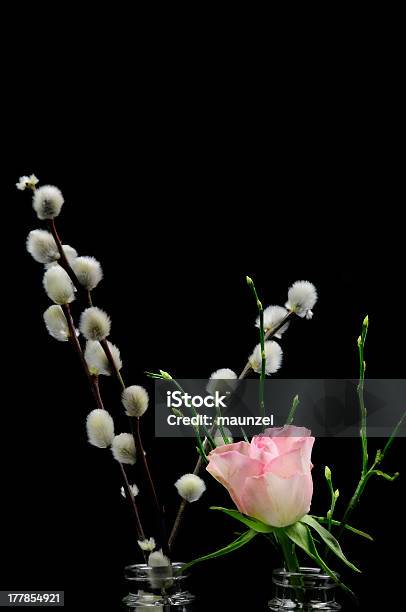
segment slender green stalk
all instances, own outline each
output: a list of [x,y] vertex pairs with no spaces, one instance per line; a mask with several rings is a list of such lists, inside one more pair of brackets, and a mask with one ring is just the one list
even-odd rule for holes
[[[276,537],[281,549],[287,571],[297,575],[300,571],[300,568],[296,553],[296,547],[286,535],[282,529],[281,529],[276,532]],[[292,576],[291,579],[295,590],[296,596],[299,601],[303,601],[303,582],[301,576]]]
[[290,572],[299,572],[299,565],[296,554],[294,545],[282,530],[277,531],[277,538],[281,548],[286,565],[286,569]]
[[360,407],[361,419],[361,427],[360,431],[362,446],[362,466],[361,475],[353,495],[345,511],[341,521],[337,540],[341,537],[345,529],[350,516],[352,512],[358,503],[364,491],[367,484],[372,476],[378,476],[392,482],[398,478],[399,474],[397,471],[393,476],[375,468],[382,462],[393,443],[394,439],[406,416],[406,410],[394,429],[385,446],[383,451],[378,450],[373,463],[369,469],[368,464],[367,431],[366,425],[367,413],[364,400],[364,385],[366,364],[364,358],[365,341],[367,334],[369,321],[367,315],[363,322],[362,331],[361,335],[358,339],[358,345],[360,365],[360,379],[358,387],[358,395]]
[[293,399],[291,407],[287,418],[286,425],[290,425],[293,421],[299,404],[300,403],[298,394]]
[[367,428],[367,412],[365,402],[364,394],[365,372],[366,366],[364,358],[365,344],[369,323],[368,316],[366,316],[363,322],[361,335],[358,339],[359,367],[360,371],[359,376],[359,381],[357,389],[360,409],[361,423],[361,427],[360,431],[362,450],[362,474],[365,475],[368,468],[368,451]]
[[327,513],[328,527],[328,531],[331,532],[332,526],[332,522],[336,503],[339,496],[339,489],[334,490],[333,484],[332,482],[331,471],[329,467],[325,465],[325,477],[330,493],[330,507]]
[[248,286],[252,289],[256,302],[259,314],[259,320],[261,356],[261,371],[260,375],[259,398],[260,414],[263,419],[265,416],[265,408],[264,393],[265,375],[266,365],[265,344],[264,322],[263,311],[263,307],[262,303],[259,299],[254,282],[251,278],[247,276],[246,278]]

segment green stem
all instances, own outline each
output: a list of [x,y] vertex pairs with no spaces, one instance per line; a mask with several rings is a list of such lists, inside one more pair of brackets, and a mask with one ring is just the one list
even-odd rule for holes
[[289,539],[282,530],[277,532],[277,538],[281,547],[287,570],[295,573],[299,572],[299,565],[296,554],[295,550],[295,546]]
[[297,408],[300,402],[299,401],[299,397],[297,394],[293,399],[291,407],[287,418],[286,425],[290,425],[293,421],[296,413]]
[[[294,574],[300,573],[300,568],[296,554],[295,545],[291,542],[282,529],[279,529],[276,536],[281,548],[285,563],[286,569],[290,572]],[[291,582],[295,589],[296,598],[300,601],[303,601],[303,582],[301,576],[291,576]]]

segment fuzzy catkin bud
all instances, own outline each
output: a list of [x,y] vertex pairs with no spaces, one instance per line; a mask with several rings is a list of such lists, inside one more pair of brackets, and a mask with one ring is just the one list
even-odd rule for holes
[[81,315],[79,328],[84,337],[88,340],[99,341],[103,340],[110,334],[111,324],[109,316],[102,309],[95,307],[91,307],[83,311]]
[[207,385],[206,389],[209,394],[213,395],[217,392],[221,395],[234,391],[237,384],[237,374],[229,368],[223,368],[217,370],[211,374],[210,379]]
[[287,309],[293,312],[302,318],[305,317],[309,319],[313,317],[312,309],[316,303],[318,298],[317,291],[314,285],[308,281],[297,281],[289,288],[288,295],[288,300],[285,305]]
[[[274,373],[279,370],[282,362],[282,350],[278,343],[274,341],[267,341],[264,343],[265,353],[265,373],[268,375]],[[261,345],[258,344],[249,358],[249,362],[252,369],[257,373],[261,373],[262,361]]]
[[123,433],[114,437],[112,444],[112,452],[115,459],[120,463],[133,465],[136,461],[136,451],[135,446],[134,439],[132,435],[127,433]]
[[[73,261],[77,258],[78,254],[76,250],[72,247],[69,245],[62,245],[62,248],[69,264],[72,266]],[[53,261],[44,265],[47,269],[54,266],[59,265],[58,261]],[[58,253],[58,259],[59,257],[59,251]]]
[[57,187],[49,185],[45,185],[35,191],[33,197],[33,207],[39,219],[43,220],[46,219],[52,219],[59,215],[64,201],[63,195]]
[[33,174],[29,175],[31,176],[21,176],[18,183],[16,183],[16,186],[18,190],[23,191],[26,189],[30,189],[34,191],[39,181],[37,177]]
[[114,423],[112,417],[106,410],[100,409],[95,409],[88,415],[86,424],[89,443],[99,448],[106,448],[112,445],[114,437]]
[[75,299],[73,284],[65,270],[60,266],[55,266],[48,269],[44,274],[43,283],[46,293],[51,300],[57,304],[61,305],[68,304]]
[[125,409],[127,415],[133,417],[140,417],[144,414],[148,407],[149,399],[147,391],[141,386],[137,385],[132,386],[128,387],[122,392],[122,402]]
[[197,501],[203,494],[206,489],[206,486],[203,480],[198,476],[194,474],[186,474],[179,478],[175,485],[180,496],[184,499],[190,503]]
[[151,553],[148,558],[148,565],[151,567],[166,567],[170,565],[170,561],[168,557],[163,554],[162,549],[159,550]]
[[67,321],[61,306],[57,305],[52,305],[44,312],[43,316],[46,327],[49,334],[55,339],[59,341],[68,341],[70,333]]
[[156,544],[155,539],[152,537],[148,538],[150,539],[138,540],[138,544],[141,549],[141,550],[151,552],[155,550]]
[[39,229],[31,231],[28,235],[26,245],[27,250],[33,258],[36,261],[42,264],[49,264],[56,261],[60,257],[56,243],[51,233],[45,230]]
[[[281,322],[285,318],[288,313],[286,308],[277,305],[267,306],[263,312],[264,331],[268,332],[272,332]],[[281,338],[282,334],[286,331],[289,326],[289,321],[278,329],[277,333],[274,334],[275,338]],[[256,327],[260,328],[260,319],[261,318],[257,317],[256,322]]]
[[[107,357],[102,347],[99,342],[89,340],[87,342],[84,356],[91,373],[97,375],[105,375],[109,376],[113,373]],[[108,341],[108,345],[114,362],[119,371],[122,367],[122,363],[119,349],[114,345]]]
[[93,290],[103,278],[103,272],[100,264],[94,257],[86,256],[81,256],[76,258],[72,265],[73,270],[77,278],[79,283],[89,291]]

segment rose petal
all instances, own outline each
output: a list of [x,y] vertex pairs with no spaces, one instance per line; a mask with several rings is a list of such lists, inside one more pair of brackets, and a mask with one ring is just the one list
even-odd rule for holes
[[242,503],[240,495],[244,487],[247,478],[261,474],[263,470],[263,464],[259,461],[250,458],[236,451],[228,451],[221,453],[212,452],[209,456],[209,463],[206,470],[228,490],[239,511],[246,513]]
[[288,452],[280,454],[279,456],[269,462],[265,467],[264,472],[271,472],[283,478],[289,478],[295,474],[306,474],[312,469],[311,456],[312,449],[315,439],[314,437],[299,439],[295,448],[294,448]]
[[261,476],[248,478],[241,498],[242,505],[245,509],[245,513],[275,527],[283,527],[293,524],[309,512],[313,490],[313,485],[311,475],[303,475],[297,474],[290,478],[282,478],[273,473],[267,472]]

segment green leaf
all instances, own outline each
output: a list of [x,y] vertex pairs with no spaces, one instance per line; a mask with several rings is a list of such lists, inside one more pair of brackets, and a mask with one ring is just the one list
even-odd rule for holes
[[275,528],[264,523],[256,519],[247,516],[243,514],[236,510],[231,509],[227,509],[220,507],[211,507],[210,510],[217,510],[222,512],[226,514],[239,521],[258,533],[270,533],[276,530]]
[[204,556],[196,559],[182,566],[182,568],[176,573],[182,573],[198,563],[208,560],[214,559],[230,553],[240,548],[245,545],[250,541],[257,535],[256,531],[250,529],[246,532],[241,535],[234,541],[227,546],[214,552]]
[[[372,537],[367,533],[357,529],[347,524],[346,523],[345,528],[346,529],[354,533],[371,541],[374,541]],[[313,516],[314,519],[323,524],[328,524],[329,522],[327,517],[325,517]],[[335,520],[331,520],[332,525],[336,526],[340,526],[341,525],[341,521]]]
[[360,570],[347,559],[344,554],[338,542],[335,537],[312,517],[309,515],[305,515],[300,521],[315,530],[324,542],[333,553],[344,563],[354,571],[360,573]]
[[347,593],[355,599],[355,594],[345,585],[341,582],[337,576],[326,564],[321,558],[318,552],[309,528],[305,523],[298,522],[290,526],[283,528],[286,535],[290,538],[292,542],[298,546],[326,573]]

